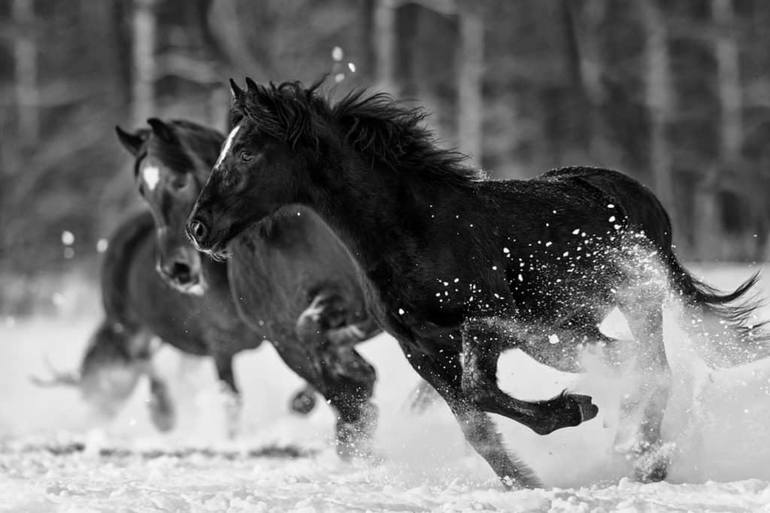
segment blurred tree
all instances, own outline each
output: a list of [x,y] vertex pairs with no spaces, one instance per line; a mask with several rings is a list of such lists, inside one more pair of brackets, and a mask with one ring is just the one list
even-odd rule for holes
[[134,126],[144,125],[146,119],[153,116],[156,112],[155,95],[155,83],[157,75],[155,54],[157,25],[155,10],[155,0],[133,0],[134,7],[132,26],[132,34],[133,50],[132,54],[133,70],[132,122]]
[[480,4],[472,0],[458,0],[459,14],[459,49],[457,53],[458,107],[458,144],[460,151],[473,158],[478,166],[482,163],[482,117],[484,112],[482,100],[482,83],[484,64],[484,24]]
[[39,107],[37,43],[35,17],[33,0],[12,0],[12,19],[15,27],[13,40],[14,44],[15,74],[16,82],[15,86],[18,126],[22,144],[32,146],[37,143],[40,131],[40,124],[38,112]]
[[395,65],[396,45],[396,33],[395,18],[396,0],[375,0],[375,6],[372,13],[374,19],[373,32],[376,66],[375,78],[378,89],[396,93]]
[[641,0],[639,4],[641,8],[646,34],[645,56],[646,64],[646,104],[649,112],[650,124],[649,146],[650,150],[649,161],[653,179],[653,187],[663,205],[676,220],[676,205],[673,199],[673,185],[671,151],[669,147],[668,129],[673,108],[673,101],[666,21],[656,0]]

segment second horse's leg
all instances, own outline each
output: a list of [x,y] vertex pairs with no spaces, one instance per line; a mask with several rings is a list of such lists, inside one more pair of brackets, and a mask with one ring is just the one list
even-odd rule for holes
[[167,383],[155,370],[151,368],[148,373],[150,389],[150,398],[148,406],[149,407],[151,420],[158,430],[163,432],[170,431],[175,426],[176,420],[176,414],[175,409]]
[[242,406],[242,402],[239,390],[235,382],[233,367],[233,358],[231,354],[214,354],[214,360],[218,377],[222,386],[225,397],[224,405],[226,416],[226,425],[228,437],[233,439],[237,434],[239,429],[240,415]]

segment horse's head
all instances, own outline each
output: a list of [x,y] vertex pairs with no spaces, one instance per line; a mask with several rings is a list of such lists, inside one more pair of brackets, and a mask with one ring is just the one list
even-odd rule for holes
[[271,215],[285,205],[304,202],[309,190],[308,160],[304,154],[313,144],[296,144],[299,138],[307,136],[310,121],[308,107],[314,102],[313,89],[302,89],[297,85],[290,91],[274,86],[262,87],[247,79],[248,91],[243,91],[231,80],[233,99],[231,128],[209,178],[190,215],[187,227],[189,236],[200,250],[208,252],[216,257],[224,257],[228,243],[247,227]]
[[210,167],[216,157],[223,137],[218,132],[188,122],[176,121],[166,122],[156,118],[147,120],[151,128],[129,133],[117,127],[117,133],[122,145],[135,156],[134,175],[139,192],[151,209],[156,223],[157,233],[157,268],[164,280],[176,289],[186,293],[201,294],[206,289],[201,267],[201,256],[189,242],[185,234],[185,223]]

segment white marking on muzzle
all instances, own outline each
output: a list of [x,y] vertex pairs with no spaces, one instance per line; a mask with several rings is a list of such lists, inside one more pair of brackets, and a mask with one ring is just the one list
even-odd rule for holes
[[151,191],[153,191],[159,182],[160,172],[158,167],[149,165],[142,169],[142,177],[147,187]]
[[234,139],[240,129],[241,125],[237,125],[229,134],[224,144],[220,154],[214,166],[214,170],[218,168],[226,157],[230,150]]

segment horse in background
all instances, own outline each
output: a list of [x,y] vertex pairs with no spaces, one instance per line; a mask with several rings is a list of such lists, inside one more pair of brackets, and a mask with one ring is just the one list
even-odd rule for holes
[[317,93],[318,84],[305,89],[298,81],[261,87],[248,79],[246,92],[231,81],[234,102],[230,136],[205,187],[201,192],[188,222],[188,232],[199,249],[219,256],[244,227],[270,216],[287,205],[299,203],[315,210],[347,246],[361,268],[373,311],[382,328],[397,338],[411,366],[444,397],[468,440],[507,486],[540,486],[539,480],[527,465],[508,454],[487,412],[506,416],[543,435],[588,421],[599,413],[590,396],[565,392],[547,400],[527,401],[510,396],[497,386],[497,361],[503,349],[519,348],[537,360],[558,368],[577,354],[586,342],[613,343],[597,326],[615,306],[625,315],[638,348],[634,368],[639,377],[638,387],[622,404],[627,428],[620,429],[617,446],[635,460],[635,477],[648,482],[666,478],[669,456],[659,433],[672,378],[663,342],[662,306],[671,290],[680,295],[693,314],[708,313],[717,317],[755,357],[767,356],[766,336],[750,325],[755,305],[734,303],[744,298],[756,282],[756,276],[725,295],[691,277],[673,254],[669,216],[652,193],[635,180],[612,170],[568,167],[531,180],[487,181],[465,163],[462,155],[437,147],[430,132],[422,126],[423,111],[404,107],[384,94],[367,95],[357,90],[334,104]]
[[[150,400],[148,404],[153,423],[160,431],[168,431],[175,426],[175,407],[165,379],[154,367],[152,357],[160,346],[159,339],[184,353],[213,358],[218,378],[227,394],[225,403],[228,433],[233,436],[237,429],[239,397],[232,366],[234,355],[244,350],[257,348],[263,340],[235,315],[225,275],[212,275],[207,293],[198,295],[184,293],[168,284],[156,271],[156,237],[155,222],[150,212],[142,211],[126,218],[110,237],[101,270],[101,288],[104,317],[88,343],[77,372],[54,372],[50,379],[35,378],[34,382],[41,385],[68,385],[76,387],[87,402],[105,417],[114,417],[130,397],[143,375],[148,377],[150,385]],[[315,402],[313,388],[307,387],[294,396],[291,409],[300,414],[308,414]]]
[[381,332],[367,310],[357,270],[345,248],[314,212],[304,208],[290,206],[254,227],[244,227],[244,234],[230,245],[227,262],[221,262],[197,252],[186,237],[185,228],[187,217],[216,160],[225,139],[218,131],[184,120],[162,120],[153,118],[147,121],[150,127],[131,132],[118,129],[120,141],[135,157],[134,176],[140,193],[150,207],[155,219],[159,268],[167,281],[181,291],[208,296],[214,282],[221,284],[218,294],[229,295],[233,308],[228,307],[226,319],[241,319],[250,328],[248,332],[270,341],[284,362],[318,391],[337,412],[337,451],[345,458],[362,451],[376,420],[376,408],[370,401],[376,376],[374,368],[360,356],[353,346]]

